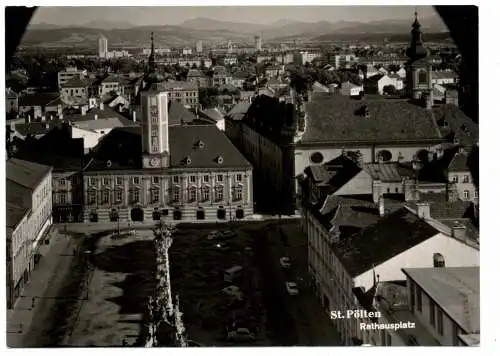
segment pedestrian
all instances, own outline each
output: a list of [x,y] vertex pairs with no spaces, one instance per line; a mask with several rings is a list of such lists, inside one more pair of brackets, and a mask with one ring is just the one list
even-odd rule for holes
[[32,301],[32,308],[36,307],[35,306],[35,299],[33,296]]

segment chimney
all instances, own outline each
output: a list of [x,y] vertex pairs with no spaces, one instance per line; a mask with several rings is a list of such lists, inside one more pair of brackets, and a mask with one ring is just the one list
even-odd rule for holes
[[136,112],[135,109],[132,113],[133,122],[136,122]]
[[98,120],[98,116],[96,113],[94,116],[94,120]]
[[101,102],[99,105],[99,109],[102,110],[104,110],[104,103]]
[[31,116],[29,113],[27,116],[27,123],[31,123]]
[[81,108],[81,114],[82,116],[86,115],[86,108],[87,107],[83,106]]
[[417,214],[419,218],[425,219],[429,219],[431,218],[430,213],[430,203],[426,202],[418,202],[417,205]]
[[383,217],[385,212],[385,206],[384,199],[384,195],[382,194],[379,199],[379,213],[381,217]]
[[457,223],[451,228],[452,236],[453,237],[459,240],[465,240],[466,238],[466,228],[463,224]]
[[440,253],[434,253],[433,256],[433,264],[434,268],[440,268],[445,267],[445,260],[442,254]]

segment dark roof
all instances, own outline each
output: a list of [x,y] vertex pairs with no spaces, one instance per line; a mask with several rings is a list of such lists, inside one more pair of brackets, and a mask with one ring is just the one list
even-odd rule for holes
[[198,90],[197,84],[195,82],[189,81],[185,82],[181,81],[171,81],[162,83],[162,87],[166,90],[168,91],[183,90],[189,90],[191,91]]
[[383,217],[376,223],[363,229],[358,233],[348,238],[342,238],[337,242],[332,245],[344,266],[352,276],[358,276],[363,273],[405,251],[436,235],[439,232],[406,208],[402,208]]
[[[441,135],[430,111],[404,100],[359,100],[344,96],[326,96],[317,98],[311,102],[306,104],[307,122],[307,128],[302,138],[302,142],[335,142],[350,141],[377,142],[439,140]],[[365,117],[366,109],[369,113],[369,117]]]
[[[452,104],[444,104],[446,105],[441,105],[433,109],[433,113],[443,135],[445,136],[451,133],[455,136],[454,137],[460,144],[465,145],[472,146],[477,144],[479,140],[479,126],[475,122],[456,106]],[[444,125],[445,121],[448,124],[446,128]]]
[[[434,201],[430,202],[430,216],[434,219],[438,220],[449,219],[467,219],[473,217],[473,203],[459,200],[450,202],[440,200],[442,201]],[[418,205],[414,202],[409,202],[405,204],[412,209],[416,210]],[[420,199],[420,201],[428,201],[426,200]]]
[[[188,168],[250,168],[250,164],[240,152],[236,149],[222,131],[213,125],[189,125],[185,126],[169,126],[170,160],[170,168],[177,168],[183,167]],[[142,152],[141,129],[134,127],[118,128],[114,129],[100,141],[92,156],[93,160],[88,167],[88,171],[108,169],[107,162],[111,161],[111,169],[141,169],[141,156]],[[218,157],[222,157],[222,162],[218,164]],[[186,163],[188,156],[192,163]],[[203,146],[196,145],[201,141]]]
[[87,87],[88,85],[88,81],[84,81],[77,76],[75,76],[73,77],[63,84],[60,86],[63,88],[78,88]]
[[451,172],[468,172],[470,171],[468,159],[468,154],[464,152],[459,152],[454,156],[448,167],[448,171]]
[[52,167],[28,161],[23,160],[16,158],[12,158],[7,161],[6,166],[6,175],[7,179],[12,181],[26,188],[33,190],[37,187],[44,177],[51,171]]
[[170,101],[168,104],[169,107],[168,112],[168,118],[169,126],[181,125],[186,124],[192,123],[196,118],[195,114],[194,114],[183,106],[182,104],[175,101]]
[[38,94],[33,94],[22,96],[19,97],[19,106],[46,106],[46,105],[60,97],[60,93],[36,93]]
[[415,175],[411,170],[407,169],[403,166],[398,163],[393,162],[389,163],[378,163],[363,163],[362,168],[375,180],[379,180],[383,182],[401,182],[404,177],[412,177]]
[[348,182],[361,171],[361,168],[353,161],[345,155],[340,155],[334,159],[319,166],[308,166],[304,171],[308,176],[312,176],[316,183],[321,183],[330,187],[330,191],[332,192],[336,191]]
[[25,207],[25,208],[13,203],[7,202],[6,206],[7,210],[6,219],[6,224],[7,228],[15,229],[19,223],[26,214],[30,209]]
[[237,104],[228,112],[227,116],[233,120],[241,120],[244,116],[248,110],[251,104],[246,102],[241,102]]
[[33,136],[43,135],[47,133],[55,127],[59,126],[61,122],[57,118],[52,120],[47,120],[46,122],[32,121],[29,123],[21,123],[15,124],[15,129],[19,134],[23,136],[27,136],[29,132]]
[[108,75],[100,82],[103,83],[123,83],[123,78],[120,77],[116,75]]

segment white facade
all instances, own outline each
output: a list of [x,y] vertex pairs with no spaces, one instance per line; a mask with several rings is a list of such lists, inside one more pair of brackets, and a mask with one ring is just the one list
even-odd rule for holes
[[108,43],[107,38],[106,38],[102,36],[98,38],[98,54],[100,58],[107,58],[108,48]]
[[83,79],[86,75],[87,77],[87,70],[83,69],[84,70],[79,70],[75,67],[67,67],[64,71],[58,72],[58,86],[60,87],[74,77],[79,77],[77,78]]
[[71,135],[72,139],[83,138],[84,142],[84,150],[86,154],[99,143],[100,139],[109,133],[113,129],[109,128],[97,131],[79,128],[80,127],[71,126]]
[[397,77],[392,77],[388,75],[384,75],[377,83],[378,89],[378,94],[383,96],[384,92],[384,87],[390,85],[394,86],[396,90],[402,90],[404,86],[403,80],[401,78]]
[[459,199],[465,201],[471,201],[477,204],[479,201],[479,191],[475,185],[473,181],[472,175],[470,171],[466,171],[458,172],[454,171],[448,173],[448,181],[453,185],[453,189],[457,192]]

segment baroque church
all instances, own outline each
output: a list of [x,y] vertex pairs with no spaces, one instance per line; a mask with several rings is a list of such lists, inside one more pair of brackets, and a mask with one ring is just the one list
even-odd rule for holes
[[214,125],[169,126],[168,94],[161,85],[161,78],[156,69],[155,60],[153,33],[151,39],[151,52],[145,90],[140,94],[142,117],[140,127],[115,128],[97,146],[83,172],[84,192],[84,222],[122,222],[157,220],[199,220],[224,221],[245,218],[253,213],[252,166],[232,144],[225,134]]

